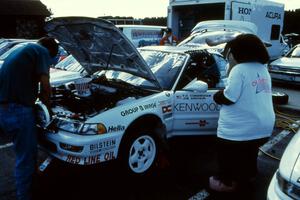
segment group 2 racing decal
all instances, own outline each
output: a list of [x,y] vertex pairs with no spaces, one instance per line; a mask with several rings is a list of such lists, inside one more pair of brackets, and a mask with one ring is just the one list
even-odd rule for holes
[[127,116],[140,111],[144,111],[149,109],[153,109],[156,108],[156,103],[150,103],[148,104],[136,106],[122,111],[120,112],[121,116]]

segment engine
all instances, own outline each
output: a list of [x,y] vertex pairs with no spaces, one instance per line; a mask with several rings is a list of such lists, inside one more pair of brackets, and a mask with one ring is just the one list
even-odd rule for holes
[[78,95],[74,82],[52,88],[51,107],[53,114],[59,117],[68,118],[79,120],[84,120],[95,115],[129,101],[137,99],[150,93],[140,90],[134,89],[124,84],[113,82],[102,78],[98,78],[91,81],[89,88],[90,92],[90,96],[82,96]]

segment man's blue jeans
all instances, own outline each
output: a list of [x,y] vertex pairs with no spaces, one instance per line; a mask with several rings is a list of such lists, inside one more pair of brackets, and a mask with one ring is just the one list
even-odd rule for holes
[[32,199],[32,187],[33,175],[35,171],[36,160],[37,150],[37,133],[35,123],[35,118],[34,111],[32,107],[27,107],[17,104],[9,103],[11,104],[0,104],[0,128],[8,135],[12,136],[13,140],[14,148],[16,155],[15,171],[17,194],[17,200],[28,200]]

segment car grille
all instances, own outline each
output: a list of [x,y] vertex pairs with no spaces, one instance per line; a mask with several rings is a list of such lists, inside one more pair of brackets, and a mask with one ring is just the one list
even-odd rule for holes
[[39,137],[38,139],[39,141],[39,145],[40,145],[47,150],[53,153],[57,153],[57,148],[56,144],[43,138]]

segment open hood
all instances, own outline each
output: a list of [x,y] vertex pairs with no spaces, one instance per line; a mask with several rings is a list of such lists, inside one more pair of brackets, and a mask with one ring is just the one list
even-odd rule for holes
[[95,18],[79,17],[63,17],[59,18],[56,18],[46,23],[45,29],[49,35],[57,39],[64,48],[68,51],[76,58],[89,74],[92,74],[98,71],[105,70],[111,70],[127,72],[127,73],[144,78],[154,83],[158,87],[160,87],[158,82],[148,66],[135,47],[118,28],[111,23],[105,20]]

